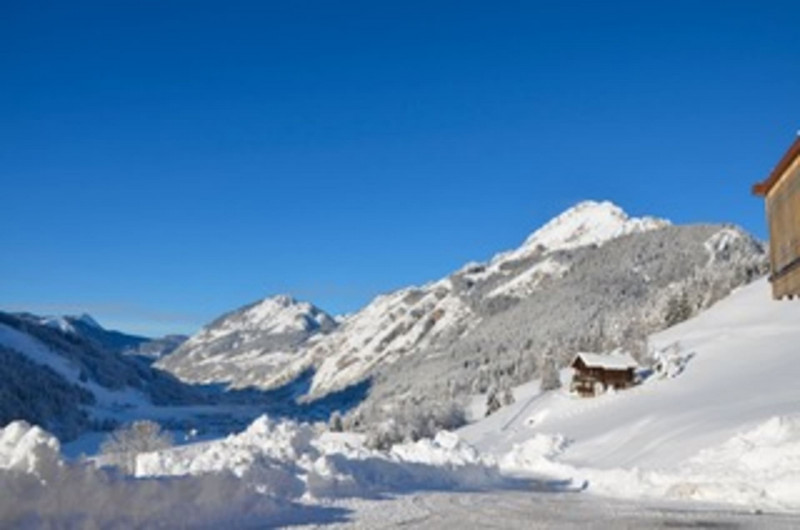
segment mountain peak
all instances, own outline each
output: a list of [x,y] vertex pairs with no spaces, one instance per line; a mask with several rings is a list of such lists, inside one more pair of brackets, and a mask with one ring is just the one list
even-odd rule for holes
[[620,207],[609,201],[589,201],[581,202],[561,213],[531,235],[525,242],[522,248],[541,247],[552,250],[574,248],[593,244],[598,245],[627,234],[641,232],[668,226],[670,221],[650,217],[632,218]]
[[604,214],[611,215],[623,219],[629,219],[628,215],[619,205],[607,200],[600,201],[592,200],[584,200],[567,209],[556,217],[566,217],[580,215],[587,217]]
[[99,329],[103,329],[101,325],[90,315],[88,313],[84,313],[78,316],[71,317],[73,320],[78,321],[91,327]]
[[288,307],[294,305],[296,305],[300,303],[292,296],[288,294],[277,294],[263,299],[261,303],[271,304],[275,304],[284,307]]

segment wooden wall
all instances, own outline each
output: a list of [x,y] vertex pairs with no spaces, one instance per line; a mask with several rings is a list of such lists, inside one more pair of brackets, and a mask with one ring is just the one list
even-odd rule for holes
[[770,235],[770,256],[772,268],[773,292],[774,297],[779,299],[785,296],[800,296],[800,158],[797,158],[788,168],[777,184],[773,188],[766,198]]

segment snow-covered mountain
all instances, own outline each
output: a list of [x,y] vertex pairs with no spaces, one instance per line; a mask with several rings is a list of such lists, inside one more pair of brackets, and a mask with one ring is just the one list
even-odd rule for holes
[[[128,345],[124,334],[108,331],[79,317],[44,318],[28,314],[0,313],[0,426],[16,419],[24,419],[46,427],[66,440],[87,429],[103,429],[124,418],[132,411],[157,405],[197,404],[206,402],[206,396],[169,375],[151,368],[148,362],[140,358],[124,355],[118,350]],[[83,335],[84,328],[91,329],[91,333]],[[133,341],[143,345],[148,342]]]
[[287,295],[277,295],[249,305],[226,314],[206,326],[180,346],[176,351],[157,362],[156,366],[172,372],[186,381],[197,382],[229,382],[238,388],[255,385],[292,361],[299,350],[312,337],[329,332],[337,326],[336,321],[323,311],[306,302],[300,302]]
[[[508,386],[536,375],[541,357],[547,353],[562,362],[579,347],[633,345],[648,333],[671,324],[666,317],[670,304],[682,303],[688,316],[712,304],[736,287],[760,276],[767,270],[763,245],[736,227],[702,225],[678,227],[658,218],[631,218],[612,203],[588,201],[571,208],[529,236],[519,248],[498,254],[486,263],[469,263],[444,279],[379,296],[361,310],[350,315],[326,333],[306,334],[287,351],[272,346],[247,347],[237,333],[226,332],[239,327],[225,324],[226,316],[158,364],[189,380],[222,381],[238,386],[252,385],[268,388],[288,383],[311,368],[315,371],[308,397],[316,398],[368,379],[373,383],[369,398],[353,416],[353,424],[366,425],[410,402],[431,404],[455,399],[475,391],[484,392],[491,386]],[[269,320],[243,319],[254,324],[247,335],[271,337]],[[203,346],[198,351],[194,356],[186,355],[192,344]],[[219,336],[223,340],[212,349],[205,347]]]
[[[541,393],[538,379],[511,389],[517,401],[455,432],[439,432],[432,438],[400,443],[381,451],[369,447],[369,437],[351,432],[326,432],[311,425],[260,417],[242,432],[216,440],[202,440],[134,455],[129,475],[108,470],[116,455],[99,455],[80,463],[67,461],[59,454],[59,442],[41,429],[19,421],[0,429],[0,483],[6,491],[26,494],[0,495],[0,517],[3,527],[60,527],[75,519],[93,527],[145,526],[254,527],[303,524],[369,528],[390,525],[414,528],[489,527],[501,520],[504,527],[529,528],[533,520],[542,527],[575,528],[594,525],[631,528],[695,527],[797,529],[800,504],[800,388],[797,384],[800,304],[772,301],[768,283],[763,279],[741,289],[698,316],[650,337],[662,360],[680,370],[658,370],[634,388],[589,399],[570,394],[565,388]],[[570,369],[561,374],[567,384]]]
[[171,335],[154,339],[107,329],[97,322],[91,315],[85,313],[78,316],[67,315],[61,316],[52,316],[20,315],[30,320],[58,330],[64,333],[74,335],[93,342],[100,347],[114,352],[135,355],[155,359],[170,353],[179,347],[188,337],[181,335]]
[[[312,366],[316,371],[312,386],[312,395],[321,395],[364,379],[374,368],[390,364],[411,353],[454,341],[475,325],[484,309],[478,306],[508,305],[506,298],[523,298],[549,279],[564,275],[570,266],[559,252],[585,245],[599,246],[621,236],[653,230],[669,225],[668,221],[651,218],[630,218],[623,210],[609,202],[586,201],[566,211],[532,234],[518,249],[498,254],[488,264],[470,263],[452,276],[420,287],[411,287],[378,297],[361,310],[344,318],[337,328],[334,322],[318,328],[329,333],[303,334],[287,348],[278,338],[287,322],[307,322],[302,313],[313,306],[304,306],[298,315],[284,296],[279,304],[270,300],[244,308],[222,317],[205,328],[176,352],[159,362],[159,366],[189,381],[229,382],[236,386],[254,385],[268,388],[285,383]],[[285,313],[274,311],[279,306]]]

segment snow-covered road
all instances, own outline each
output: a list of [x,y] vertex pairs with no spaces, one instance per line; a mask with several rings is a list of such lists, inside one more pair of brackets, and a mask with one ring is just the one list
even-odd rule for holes
[[346,518],[350,521],[302,528],[350,529],[410,528],[465,530],[473,528],[490,529],[677,529],[685,528],[702,529],[765,529],[776,530],[800,528],[800,515],[768,513],[759,514],[725,507],[645,502],[629,502],[603,498],[580,493],[550,493],[522,491],[469,492],[435,492],[400,496],[393,499],[376,501],[358,500],[337,501],[333,506],[351,512]]

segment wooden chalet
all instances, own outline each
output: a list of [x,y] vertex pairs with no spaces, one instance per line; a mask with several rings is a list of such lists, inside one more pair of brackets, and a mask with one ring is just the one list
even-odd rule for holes
[[570,366],[574,371],[570,390],[584,397],[592,397],[603,393],[610,389],[619,390],[628,388],[635,385],[635,371],[639,364],[628,354],[617,354],[603,355],[588,353],[580,353],[575,356]]
[[790,298],[800,295],[800,135],[792,145],[766,180],[753,186],[753,194],[765,197],[769,229],[771,273],[770,277],[774,299]]

